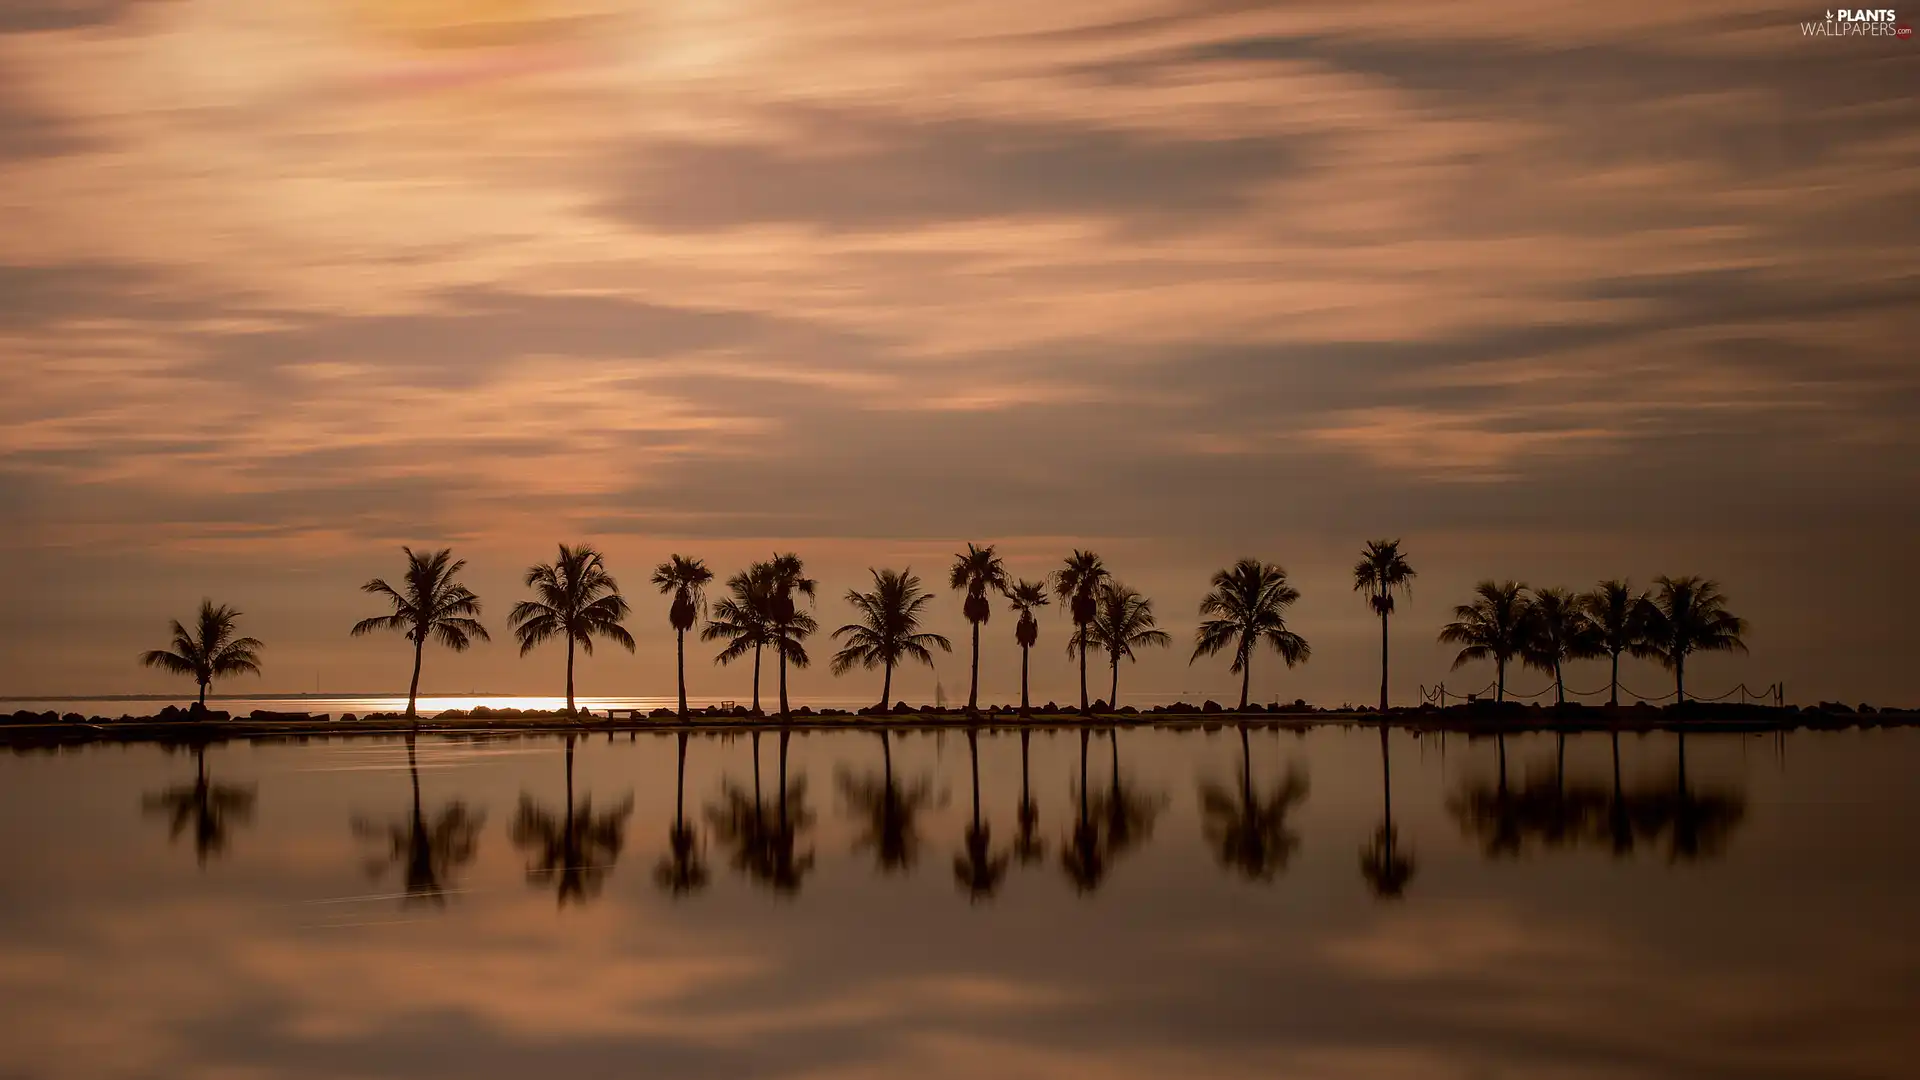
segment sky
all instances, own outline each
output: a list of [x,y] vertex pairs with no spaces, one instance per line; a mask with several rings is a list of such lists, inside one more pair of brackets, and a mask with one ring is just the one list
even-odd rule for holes
[[[1752,623],[1749,654],[1701,664],[1695,690],[1786,681],[1789,699],[1920,703],[1912,579],[1899,569],[1920,534],[1914,331],[1920,329],[1918,44],[1886,37],[1805,37],[1811,6],[1663,4],[1101,2],[925,4],[719,0],[11,0],[0,13],[0,546],[5,570],[0,696],[182,690],[134,661],[205,596],[236,606],[267,647],[259,691],[394,691],[409,675],[405,643],[346,636],[376,606],[356,586],[401,571],[400,545],[455,548],[496,632],[492,646],[428,658],[426,689],[559,693],[560,650],[516,660],[504,623],[525,569],[563,541],[598,545],[635,604],[636,655],[602,651],[581,668],[583,693],[670,693],[673,639],[646,575],[672,551],[705,558],[722,576],[775,550],[799,552],[822,585],[816,617],[838,626],[870,566],[913,567],[941,592],[931,620],[958,651],[895,683],[909,697],[965,686],[964,622],[944,569],[966,542],[996,543],[1017,575],[1037,577],[1083,546],[1152,598],[1176,645],[1122,672],[1122,699],[1234,694],[1224,659],[1187,664],[1196,606],[1212,571],[1246,554],[1283,564],[1303,595],[1289,622],[1314,645],[1303,668],[1257,662],[1255,697],[1366,702],[1378,692],[1378,631],[1348,577],[1365,540],[1399,536],[1420,575],[1394,624],[1394,697],[1486,683],[1481,667],[1453,672],[1433,633],[1481,577],[1582,588],[1603,577],[1707,574]],[[1003,607],[985,629],[984,695],[1018,694],[1012,619]],[[1035,698],[1076,698],[1056,610],[1034,655]],[[833,679],[820,663],[794,680],[801,697],[877,695],[879,675]],[[689,662],[694,694],[744,694],[747,671],[713,669],[701,645]],[[1665,674],[1633,663],[1629,686],[1664,693]],[[1604,682],[1601,665],[1580,664],[1576,689]]]

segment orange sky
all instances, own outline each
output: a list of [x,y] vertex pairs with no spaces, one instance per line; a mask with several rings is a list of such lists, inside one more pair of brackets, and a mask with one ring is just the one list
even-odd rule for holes
[[[398,643],[346,640],[366,576],[396,573],[399,543],[456,545],[500,630],[521,569],[563,539],[600,543],[634,594],[669,550],[703,555],[724,573],[776,546],[808,556],[823,580],[822,623],[845,621],[840,595],[874,564],[911,564],[932,578],[968,539],[1004,544],[1034,576],[1074,545],[1092,545],[1151,595],[1182,642],[1209,571],[1246,552],[1286,563],[1307,595],[1295,617],[1316,655],[1302,672],[1256,671],[1256,693],[1365,701],[1372,693],[1372,631],[1343,574],[1364,539],[1402,535],[1424,575],[1401,627],[1400,695],[1445,674],[1431,633],[1475,578],[1498,574],[1578,587],[1614,574],[1708,573],[1755,622],[1752,657],[1708,669],[1706,689],[1786,678],[1797,696],[1920,700],[1909,619],[1918,591],[1883,566],[1916,541],[1915,204],[1920,155],[1912,41],[1804,39],[1796,23],[1821,11],[1750,4],[1421,4],[684,2],[634,5],[602,0],[12,0],[0,14],[0,530],[14,617],[0,633],[0,693],[98,693],[171,687],[131,661],[204,594],[240,606],[269,647],[263,690],[387,690],[405,681]],[[671,641],[650,597],[640,602],[641,656],[597,659],[582,687],[598,693],[665,693]],[[553,690],[558,656],[517,663],[502,645],[428,666],[440,689]],[[1142,691],[1230,693],[1224,663],[1188,670],[1180,647],[1122,678]],[[991,694],[1012,693],[1011,618],[989,625]],[[1058,619],[1046,623],[1039,693],[1067,697]],[[961,638],[958,604],[942,597],[936,627]],[[698,663],[714,693],[745,684]],[[836,692],[820,670],[801,689]]]

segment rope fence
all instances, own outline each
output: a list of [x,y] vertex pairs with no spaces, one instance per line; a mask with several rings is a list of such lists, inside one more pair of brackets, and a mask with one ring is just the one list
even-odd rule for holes
[[[1694,694],[1689,696],[1688,701],[1711,702],[1725,701],[1738,696],[1741,704],[1760,702],[1780,707],[1784,705],[1784,682],[1774,682],[1756,691],[1742,682],[1718,696]],[[1451,691],[1443,682],[1432,687],[1420,684],[1421,701],[1447,708],[1448,697],[1470,702],[1494,694],[1497,684],[1490,681],[1485,687],[1469,692]],[[1623,684],[1619,688],[1622,694],[1644,703],[1657,704],[1676,699],[1678,690],[1655,696],[1641,695]],[[1504,695],[1507,700],[1535,700],[1553,693],[1556,687],[1551,682],[1544,688],[1529,695],[1508,688]],[[1564,690],[1568,699],[1610,696],[1612,687],[1608,685],[1585,692],[1569,686]]]

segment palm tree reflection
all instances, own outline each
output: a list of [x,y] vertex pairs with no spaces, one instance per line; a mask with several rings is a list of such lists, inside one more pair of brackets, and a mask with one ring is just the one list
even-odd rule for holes
[[972,800],[972,817],[963,835],[963,851],[955,856],[954,871],[956,882],[972,901],[988,899],[997,891],[1007,872],[1011,855],[992,849],[990,827],[981,817],[978,761],[977,730],[969,726],[967,733],[970,761]]
[[1361,872],[1370,890],[1379,899],[1395,899],[1401,897],[1417,866],[1411,853],[1403,853],[1398,847],[1398,838],[1392,815],[1390,758],[1387,727],[1383,724],[1380,729],[1382,767],[1383,821],[1361,853],[1360,864]]
[[1247,726],[1238,724],[1244,762],[1238,784],[1231,787],[1213,780],[1203,781],[1199,790],[1203,837],[1222,868],[1237,873],[1252,881],[1269,882],[1285,869],[1301,840],[1289,827],[1289,816],[1305,801],[1309,788],[1307,777],[1297,764],[1290,766],[1285,780],[1268,795],[1257,791],[1251,777],[1250,749]]
[[251,821],[256,798],[256,786],[224,784],[209,780],[204,757],[205,745],[196,745],[194,749],[196,772],[193,782],[181,784],[144,796],[143,805],[146,814],[168,819],[170,841],[191,832],[197,863],[203,868],[209,860],[224,853],[230,841],[233,828]]
[[566,778],[566,802],[561,814],[538,805],[524,793],[510,834],[513,843],[531,854],[527,875],[530,884],[556,889],[558,904],[583,903],[597,896],[624,846],[625,826],[634,804],[631,795],[606,812],[595,814],[590,797],[581,799],[576,808],[573,783],[574,735],[565,736]]
[[1117,859],[1142,847],[1150,839],[1155,821],[1167,802],[1164,793],[1136,791],[1121,772],[1117,745],[1117,729],[1109,732],[1111,757],[1109,785],[1106,791],[1093,795],[1088,786],[1088,753],[1090,732],[1082,729],[1079,782],[1073,793],[1080,811],[1062,849],[1062,867],[1079,892],[1092,892],[1100,887]]
[[1023,866],[1043,860],[1045,853],[1045,842],[1038,832],[1039,817],[1037,805],[1031,796],[1029,765],[1030,730],[1022,730],[1020,734],[1021,746],[1021,793],[1016,812],[1017,829],[1012,848],[1013,855]]
[[1079,781],[1072,793],[1077,799],[1078,815],[1062,847],[1061,856],[1062,868],[1078,892],[1087,893],[1097,890],[1105,878],[1108,864],[1100,830],[1095,822],[1088,784],[1088,753],[1090,730],[1083,728],[1081,732]]
[[401,868],[403,904],[426,903],[444,907],[446,892],[455,873],[474,859],[479,835],[485,819],[484,811],[471,812],[463,802],[455,800],[429,815],[423,810],[414,735],[408,734],[406,743],[412,794],[410,811],[402,818],[381,825],[356,815],[351,826],[355,836],[386,846],[386,853],[369,858],[366,867],[369,877],[379,881],[391,865]]
[[837,783],[852,815],[865,821],[865,829],[855,840],[854,851],[872,849],[878,870],[883,874],[911,871],[918,858],[921,839],[918,828],[918,816],[933,800],[931,779],[923,776],[902,785],[896,783],[891,765],[889,732],[883,729],[879,733],[883,746],[883,771],[879,777],[868,774],[857,777],[844,769],[837,775]]
[[709,873],[704,861],[697,829],[686,821],[684,814],[685,771],[688,733],[682,730],[677,737],[676,799],[674,820],[668,834],[668,851],[656,865],[654,876],[657,885],[677,898],[700,891],[709,883]]
[[719,800],[707,807],[707,816],[714,829],[717,843],[732,851],[730,861],[735,869],[781,896],[795,896],[816,862],[813,850],[799,851],[798,840],[812,825],[816,817],[807,806],[807,783],[804,775],[789,782],[787,767],[788,732],[781,732],[778,797],[775,807],[764,806],[759,765],[759,732],[753,733],[754,781],[751,794],[731,780],[723,780]]

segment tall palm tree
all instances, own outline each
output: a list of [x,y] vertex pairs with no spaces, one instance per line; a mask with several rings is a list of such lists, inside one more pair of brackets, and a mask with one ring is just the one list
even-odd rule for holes
[[210,780],[205,763],[204,744],[194,747],[196,775],[192,782],[173,786],[145,797],[143,803],[146,814],[168,818],[170,841],[191,830],[197,863],[203,868],[209,859],[224,853],[235,825],[250,822],[256,799],[256,787],[220,783]]
[[413,796],[409,813],[401,820],[380,824],[358,815],[351,821],[354,835],[386,847],[385,853],[367,860],[368,875],[378,881],[389,866],[398,866],[402,875],[403,905],[423,902],[442,907],[453,875],[476,858],[478,838],[485,822],[485,811],[471,811],[463,801],[452,801],[429,815],[423,809],[414,737],[410,732],[405,741]]
[[1203,835],[1220,866],[1239,873],[1251,881],[1270,881],[1285,868],[1301,842],[1298,834],[1290,828],[1289,817],[1308,796],[1307,776],[1296,766],[1290,767],[1286,780],[1269,795],[1258,792],[1251,778],[1250,749],[1247,727],[1239,725],[1244,764],[1236,791],[1214,780],[1205,781],[1200,788]]
[[1196,634],[1196,644],[1189,663],[1233,647],[1233,660],[1229,671],[1243,676],[1239,707],[1244,712],[1248,706],[1251,658],[1261,641],[1268,643],[1290,668],[1309,659],[1311,649],[1306,640],[1286,627],[1285,610],[1299,599],[1299,592],[1288,583],[1284,568],[1248,558],[1214,574],[1210,593],[1200,602],[1200,615],[1213,617],[1201,623]]
[[1525,585],[1514,581],[1499,583],[1488,580],[1478,584],[1475,590],[1477,598],[1472,604],[1456,606],[1454,621],[1445,625],[1437,638],[1442,643],[1463,645],[1451,667],[1456,670],[1475,660],[1492,659],[1496,666],[1496,701],[1503,701],[1507,663],[1520,653],[1524,642],[1530,603]]
[[1524,664],[1553,676],[1557,705],[1565,705],[1563,668],[1566,661],[1596,656],[1601,651],[1598,636],[1579,598],[1566,589],[1548,588],[1534,591],[1525,625],[1521,651]]
[[850,812],[865,822],[865,828],[853,844],[855,852],[869,849],[873,851],[877,868],[882,874],[910,871],[918,858],[921,840],[918,828],[919,815],[933,800],[932,781],[924,775],[903,785],[896,782],[891,765],[890,732],[883,728],[878,733],[883,743],[883,772],[877,779],[869,773],[857,777],[843,769],[836,778]]
[[1384,718],[1388,710],[1388,622],[1395,609],[1395,591],[1410,593],[1411,581],[1417,575],[1399,549],[1400,540],[1394,539],[1369,541],[1353,571],[1354,591],[1365,592],[1368,606],[1381,618],[1382,634],[1382,664],[1380,714]]
[[[1055,595],[1069,612],[1075,625],[1075,640],[1080,661],[1080,709],[1084,714],[1089,708],[1087,685],[1087,637],[1097,609],[1097,600],[1101,586],[1109,580],[1110,575],[1098,555],[1088,551],[1076,549],[1066,559],[1063,567],[1053,573],[1052,580]],[[1069,648],[1069,656],[1076,655],[1075,648]]]
[[1004,593],[1008,590],[1009,581],[1005,568],[992,545],[981,548],[969,541],[966,553],[958,553],[950,570],[950,589],[966,592],[962,610],[971,626],[972,638],[972,657],[969,696],[967,708],[969,712],[977,712],[981,626],[990,620],[991,607],[988,597],[988,590]]
[[522,657],[550,638],[563,637],[567,644],[566,694],[568,715],[575,715],[575,645],[591,657],[595,636],[607,638],[633,652],[637,646],[632,636],[620,623],[631,611],[614,578],[607,572],[602,554],[588,546],[571,547],[560,544],[555,563],[534,565],[526,571],[525,584],[535,590],[537,598],[517,603],[508,617],[514,628]]
[[795,553],[777,554],[766,566],[771,593],[769,603],[770,643],[775,649],[779,664],[780,713],[783,721],[790,719],[787,680],[787,667],[803,669],[811,663],[804,645],[804,639],[817,629],[817,623],[810,615],[798,609],[795,594],[804,595],[810,602],[816,595],[817,581],[805,576],[803,562]]
[[1361,852],[1361,872],[1372,894],[1381,899],[1400,898],[1416,869],[1414,857],[1399,850],[1397,830],[1392,818],[1390,761],[1387,726],[1380,727],[1382,770],[1383,817],[1370,842]]
[[1037,643],[1038,623],[1033,610],[1049,603],[1045,583],[1021,579],[1007,593],[1012,607],[1020,613],[1015,635],[1022,654],[1021,716],[1029,716],[1031,711],[1029,692],[1029,664],[1031,648]]
[[919,631],[920,612],[932,600],[910,568],[906,571],[872,570],[874,589],[866,594],[850,589],[846,598],[859,614],[860,622],[846,624],[832,632],[833,639],[845,639],[846,643],[834,656],[829,667],[836,677],[858,666],[870,669],[884,667],[885,673],[879,709],[884,712],[890,697],[891,677],[895,665],[910,658],[933,666],[929,644],[951,653],[951,642],[942,635]]
[[1676,702],[1685,703],[1684,678],[1686,659],[1695,652],[1747,652],[1742,636],[1748,627],[1745,620],[1728,612],[1717,582],[1696,576],[1668,577],[1656,578],[1656,589],[1647,628],[1647,651],[1676,675]]
[[683,722],[688,716],[685,668],[685,633],[693,627],[705,608],[704,588],[713,580],[714,574],[700,559],[674,554],[654,570],[652,582],[662,594],[672,596],[669,619],[676,633],[677,667],[679,716]]
[[1646,591],[1635,592],[1627,581],[1615,579],[1600,582],[1595,588],[1580,597],[1580,604],[1592,628],[1599,651],[1611,659],[1610,692],[1609,705],[1619,705],[1619,661],[1623,653],[1644,657],[1648,655],[1646,637],[1652,612],[1652,599]]
[[727,580],[728,595],[714,605],[713,616],[700,634],[703,641],[726,639],[729,643],[715,658],[715,663],[725,666],[751,651],[754,659],[752,713],[761,714],[760,685],[762,649],[772,641],[771,609],[772,603],[772,585],[768,572],[771,564],[761,563],[733,575]]
[[142,654],[141,661],[145,666],[194,677],[198,687],[198,707],[203,710],[209,688],[216,677],[245,673],[259,674],[259,653],[264,644],[253,637],[235,637],[235,625],[241,613],[225,605],[216,606],[209,600],[203,600],[195,628],[191,633],[178,621],[171,622],[172,651],[154,650]]
[[394,608],[392,614],[360,620],[350,631],[356,638],[384,628],[400,632],[414,645],[414,662],[406,715],[415,718],[424,646],[430,637],[456,652],[468,650],[474,639],[491,640],[485,628],[476,617],[482,612],[479,598],[456,580],[466,561],[452,559],[450,549],[418,553],[403,547],[409,563],[402,588],[397,590],[382,579],[373,579],[362,586],[362,591],[385,597]]
[[1084,662],[1086,647],[1098,647],[1108,654],[1112,676],[1108,709],[1118,710],[1117,693],[1118,665],[1122,658],[1135,659],[1135,649],[1152,646],[1167,647],[1171,641],[1169,634],[1157,629],[1150,600],[1126,585],[1110,580],[1101,587],[1097,599],[1095,616],[1069,648],[1070,656],[1076,645]]
[[708,871],[701,856],[698,831],[685,820],[684,809],[685,767],[689,733],[683,730],[678,732],[675,817],[669,831],[668,853],[661,858],[655,868],[655,883],[675,897],[688,895],[704,888],[708,882]]
[[573,774],[575,735],[565,735],[566,791],[564,809],[558,814],[535,803],[531,797],[523,794],[510,834],[513,844],[532,853],[527,875],[529,883],[537,886],[552,885],[556,890],[559,905],[583,903],[597,895],[623,849],[626,824],[634,805],[631,796],[604,813],[594,813],[590,796],[575,804]]
[[1011,855],[992,849],[990,825],[981,818],[978,762],[977,729],[968,727],[967,736],[970,759],[972,802],[972,817],[963,834],[963,850],[954,858],[954,871],[956,882],[972,901],[988,899],[997,891],[1007,872]]

